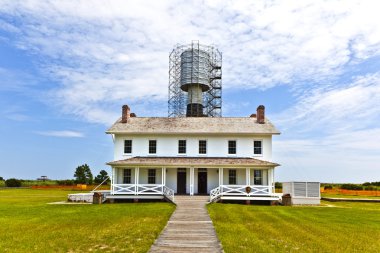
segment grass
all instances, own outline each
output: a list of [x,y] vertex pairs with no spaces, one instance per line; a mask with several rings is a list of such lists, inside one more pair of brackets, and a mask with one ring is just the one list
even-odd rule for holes
[[86,205],[50,205],[46,203],[65,200],[68,193],[74,192],[59,190],[12,189],[1,189],[0,194],[0,246],[1,252],[119,252],[146,252],[164,227],[175,207],[167,203],[154,203]]
[[322,206],[287,207],[283,206],[263,206],[227,204],[209,204],[208,209],[220,240],[226,253],[235,252],[380,252],[380,204],[376,203],[337,202],[331,203],[322,201]]
[[368,199],[380,199],[380,196],[373,196],[359,195],[355,195],[339,194],[322,193],[321,192],[321,197],[336,198],[351,198]]

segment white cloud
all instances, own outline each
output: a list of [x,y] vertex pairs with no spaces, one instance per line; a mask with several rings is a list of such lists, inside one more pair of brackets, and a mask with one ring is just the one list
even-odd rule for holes
[[328,85],[306,92],[300,97],[296,104],[275,117],[275,121],[281,125],[284,130],[291,130],[297,133],[303,132],[338,133],[363,129],[370,127],[377,126],[380,119],[380,72],[372,74],[358,77],[351,83],[334,86]]
[[282,165],[277,171],[276,177],[282,181],[293,180],[301,180],[329,182],[346,182],[361,183],[367,181],[378,181],[380,177],[379,158],[380,142],[378,137],[380,134],[380,128],[370,130],[356,131],[326,136],[319,138],[305,139],[307,138],[273,141],[275,160]]
[[[327,80],[341,73],[346,65],[356,63],[379,54],[380,50],[380,24],[377,20],[379,3],[367,1],[232,1],[103,1],[15,1],[0,2],[0,12],[3,16],[0,23],[0,29],[19,34],[14,44],[18,47],[40,55],[42,67],[47,75],[63,84],[59,87],[52,87],[53,101],[57,102],[65,111],[92,122],[108,124],[114,120],[114,115],[108,114],[110,106],[132,101],[138,107],[143,99],[165,103],[167,95],[168,71],[168,55],[175,43],[188,43],[193,39],[200,39],[203,44],[215,43],[224,53],[223,81],[225,87],[253,87],[265,89],[281,84],[299,86],[301,82]],[[99,111],[96,116],[89,116],[95,111]]]
[[342,182],[378,181],[380,174],[379,160],[380,156],[380,72],[374,74],[358,77],[351,83],[338,87],[323,88],[304,94],[294,106],[276,116],[274,120],[282,131],[283,137],[278,141],[274,141],[274,158],[284,165],[277,175],[284,180],[321,180],[325,182],[330,182],[338,178]]
[[59,137],[68,138],[80,138],[84,137],[84,134],[80,132],[74,131],[64,130],[60,130],[62,131],[46,131],[36,132],[37,134],[45,136]]

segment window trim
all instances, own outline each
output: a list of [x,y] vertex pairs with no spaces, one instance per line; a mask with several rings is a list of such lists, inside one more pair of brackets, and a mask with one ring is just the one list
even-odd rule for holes
[[[129,139],[123,139],[123,155],[132,155],[133,153],[133,139],[131,138],[127,138]],[[131,141],[131,151],[130,153],[126,153],[125,150],[125,142],[127,141]]]
[[[263,156],[264,151],[263,144],[263,142],[264,144],[263,139],[253,139],[253,143],[252,141],[253,147],[253,156],[257,156],[259,157]],[[255,144],[254,146],[255,141],[260,141],[261,143],[261,154],[255,154]]]
[[[238,152],[237,148],[238,144],[237,146],[237,140],[235,139],[229,139],[227,142],[227,155],[230,156],[236,156]],[[235,143],[235,153],[230,153],[230,151],[229,153],[230,149],[229,145],[230,141],[234,141]]]
[[[158,142],[157,139],[148,139],[148,155],[154,156],[157,155],[158,146]],[[156,145],[155,143],[155,153],[150,153],[150,143],[151,141],[155,141]]]
[[[198,155],[201,156],[207,156],[208,152],[208,139],[198,139]],[[200,141],[205,141],[206,143],[205,147],[206,151],[205,153],[201,153],[199,152],[200,150]]]
[[[187,154],[188,149],[187,146],[188,148],[188,143],[187,139],[183,138],[179,139],[177,141],[177,154],[180,156],[186,156]],[[180,151],[179,148],[180,150],[179,142],[181,141],[185,141],[185,152],[183,153],[178,152]]]

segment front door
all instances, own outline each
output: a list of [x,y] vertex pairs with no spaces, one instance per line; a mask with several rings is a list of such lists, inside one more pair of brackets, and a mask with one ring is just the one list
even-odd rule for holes
[[177,174],[177,194],[186,194],[186,170],[182,170],[178,169]]
[[207,194],[207,171],[198,171],[198,194]]

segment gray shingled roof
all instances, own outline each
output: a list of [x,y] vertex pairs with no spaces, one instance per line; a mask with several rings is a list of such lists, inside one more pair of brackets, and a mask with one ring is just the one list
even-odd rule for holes
[[171,167],[184,167],[188,166],[201,167],[216,167],[220,166],[243,167],[274,167],[279,166],[279,164],[248,157],[227,157],[229,158],[221,157],[140,157],[138,156],[127,159],[115,161],[107,163],[108,165],[115,166],[148,166]]
[[174,118],[162,117],[132,117],[128,119],[128,123],[120,123],[121,119],[117,120],[112,127],[107,130],[106,133],[113,134],[121,134],[125,133],[132,134],[147,134],[151,133],[158,134],[164,134],[168,133],[173,134],[177,133],[182,134],[261,134],[281,134],[267,118],[264,124],[257,123],[255,117],[178,117]]

